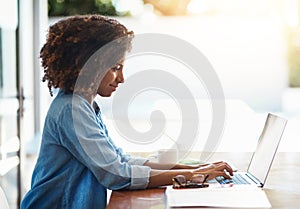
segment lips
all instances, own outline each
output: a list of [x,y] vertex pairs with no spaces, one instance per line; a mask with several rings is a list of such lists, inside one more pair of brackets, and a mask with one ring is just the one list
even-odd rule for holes
[[117,90],[115,89],[119,86],[109,85],[114,89],[112,90]]

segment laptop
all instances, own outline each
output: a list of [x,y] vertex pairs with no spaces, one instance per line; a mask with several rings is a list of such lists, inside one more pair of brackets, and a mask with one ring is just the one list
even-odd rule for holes
[[273,114],[269,113],[265,122],[263,130],[260,137],[255,151],[252,156],[246,172],[234,172],[234,176],[230,179],[226,179],[222,177],[217,177],[215,180],[221,184],[253,184],[258,186],[262,188],[266,181],[268,175],[278,147],[285,128],[287,123],[287,120],[283,118]]

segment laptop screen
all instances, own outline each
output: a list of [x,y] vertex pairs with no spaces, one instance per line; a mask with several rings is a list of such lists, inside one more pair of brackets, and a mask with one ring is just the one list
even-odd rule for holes
[[286,125],[287,121],[286,119],[277,116],[269,113],[266,120],[263,130],[261,135],[255,152],[252,157],[251,161],[248,168],[248,172],[257,178],[261,183],[265,184],[266,179],[272,163],[278,148],[280,140]]

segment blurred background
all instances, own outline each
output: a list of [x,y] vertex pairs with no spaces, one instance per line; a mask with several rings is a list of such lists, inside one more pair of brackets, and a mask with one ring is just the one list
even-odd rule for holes
[[[39,51],[45,41],[47,30],[49,25],[66,16],[80,14],[100,14],[114,17],[137,34],[148,33],[160,33],[172,35],[190,43],[199,49],[208,59],[213,66],[222,84],[226,100],[239,101],[230,107],[234,110],[239,108],[246,109],[253,114],[263,115],[268,112],[275,112],[291,120],[282,146],[280,151],[299,151],[293,144],[296,138],[300,112],[300,31],[299,17],[300,0],[144,0],[0,0],[0,184],[6,194],[11,208],[17,208],[21,198],[29,188],[32,169],[39,149],[40,139],[45,115],[52,99],[49,94],[46,84],[41,82],[43,71],[40,66]],[[136,148],[125,142],[113,132],[114,139],[125,151],[134,152]],[[249,124],[232,135],[241,137],[242,132],[251,132],[253,136],[257,136],[259,132],[252,132],[258,128]],[[230,129],[235,125],[241,123],[237,114],[234,122],[226,129]],[[103,112],[108,111],[109,102],[98,100],[103,103]],[[224,144],[220,151],[230,151]],[[249,151],[245,145],[241,151]],[[225,131],[225,137],[231,135]]]

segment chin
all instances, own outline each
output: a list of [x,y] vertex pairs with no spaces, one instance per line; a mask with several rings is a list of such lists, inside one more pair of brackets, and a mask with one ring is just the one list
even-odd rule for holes
[[109,97],[113,94],[111,93],[105,93],[107,94],[100,93],[99,95],[102,97]]

